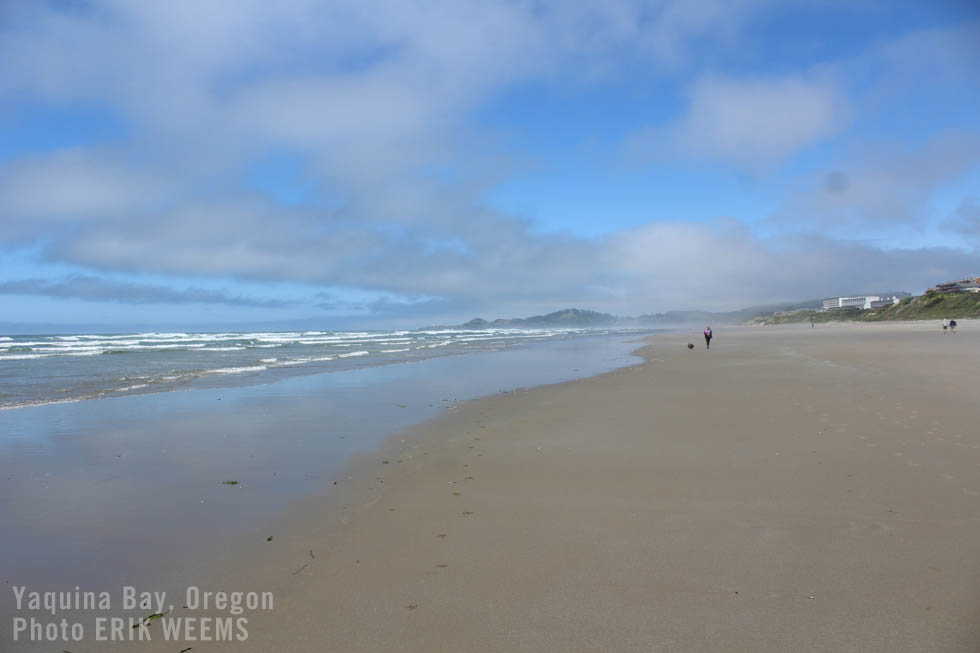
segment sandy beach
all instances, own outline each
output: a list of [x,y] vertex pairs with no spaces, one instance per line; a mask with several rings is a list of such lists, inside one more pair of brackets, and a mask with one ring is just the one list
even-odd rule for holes
[[481,0],[477,2],[0,0],[0,653],[761,652],[980,652],[980,103],[980,0],[920,3],[681,0]]
[[[233,543],[220,564],[174,574],[174,588],[186,580],[204,589],[273,591],[275,610],[247,612],[248,640],[223,643],[161,642],[157,624],[153,643],[123,644],[119,650],[373,651],[975,651],[980,645],[980,455],[977,322],[963,322],[956,336],[944,336],[934,323],[717,328],[710,352],[696,334],[659,334],[638,345],[646,363],[595,377],[463,403],[458,410],[391,440],[380,451],[360,456],[328,495],[303,501],[252,537]],[[192,613],[178,604],[173,616]],[[71,651],[97,650],[78,643]]]

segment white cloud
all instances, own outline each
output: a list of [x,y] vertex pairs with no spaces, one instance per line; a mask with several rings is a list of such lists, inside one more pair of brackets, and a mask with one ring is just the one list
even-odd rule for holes
[[[958,234],[964,238],[968,243],[972,243],[975,247],[980,248],[980,197],[972,196],[963,200],[953,216],[947,219],[943,225],[943,228]],[[976,267],[980,270],[980,261]]]
[[954,132],[941,134],[916,147],[901,146],[893,143],[867,143],[842,156],[831,169],[826,169],[804,180],[802,188],[789,196],[779,214],[781,221],[814,226],[877,227],[906,223],[921,223],[933,193],[945,184],[958,181],[980,165],[980,132]]
[[976,72],[980,66],[980,20],[971,20],[948,26],[935,27],[912,31],[893,39],[880,42],[870,47],[848,64],[845,72],[856,95],[860,97],[862,111],[901,108],[900,104],[911,93],[917,103],[930,100],[932,95],[940,95],[939,103],[945,100],[937,90],[970,88],[977,89],[980,84]]
[[139,207],[144,207],[160,201],[170,183],[160,177],[133,165],[128,165],[105,152],[74,149],[56,152],[48,155],[31,156],[0,166],[0,210],[4,211],[0,219],[8,222],[57,220],[71,222],[103,219]]
[[736,79],[708,75],[695,81],[690,90],[688,107],[680,118],[662,127],[656,126],[637,131],[627,138],[627,153],[633,158],[640,160],[669,158],[683,160],[704,160],[734,165],[752,172],[763,171],[808,146],[834,135],[847,123],[849,113],[848,102],[831,77],[795,77]]

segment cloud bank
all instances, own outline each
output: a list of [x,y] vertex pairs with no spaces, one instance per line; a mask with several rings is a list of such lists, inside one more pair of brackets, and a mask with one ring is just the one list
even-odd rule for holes
[[[283,302],[219,292],[110,281],[99,275],[156,274],[211,280],[291,282],[384,293],[402,300],[365,307],[382,312],[408,306],[512,313],[574,304],[628,313],[698,305],[714,309],[855,290],[914,288],[975,271],[977,240],[969,207],[951,228],[966,236],[964,248],[879,249],[845,238],[820,235],[827,225],[883,226],[921,221],[935,187],[976,170],[977,133],[943,134],[917,146],[861,146],[813,169],[787,198],[765,237],[748,218],[684,222],[653,214],[646,225],[591,238],[542,231],[526,218],[492,206],[487,192],[521,166],[478,117],[482,109],[514,89],[538,85],[577,89],[623,82],[624,61],[641,75],[686,89],[675,115],[627,128],[618,146],[657,162],[722,165],[764,177],[804,151],[848,131],[865,100],[851,96],[854,76],[830,66],[764,73],[712,72],[702,44],[734,52],[744,27],[771,4],[761,2],[433,3],[294,2],[24,3],[4,8],[0,42],[0,98],[11,115],[36,105],[57,109],[93,105],[119,127],[121,138],[12,156],[0,165],[0,247],[39,247],[42,262],[79,266],[89,273],[64,280],[8,279],[0,292],[119,302],[213,303],[274,308]],[[284,186],[301,190],[302,201],[284,202],[248,182],[268,166],[286,169]],[[925,42],[942,42],[943,34],[925,34]]]
[[127,304],[220,304],[232,306],[278,308],[293,305],[291,301],[255,298],[232,295],[226,291],[190,288],[180,290],[160,285],[122,282],[86,275],[71,275],[62,280],[24,279],[0,282],[0,295],[35,295],[54,298],[73,299],[94,302],[106,301]]

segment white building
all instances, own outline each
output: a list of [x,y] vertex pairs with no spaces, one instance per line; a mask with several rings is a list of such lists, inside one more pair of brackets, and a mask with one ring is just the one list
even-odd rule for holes
[[822,302],[824,310],[832,310],[850,308],[868,309],[897,304],[900,300],[898,296],[890,296],[870,295],[866,296],[841,297],[826,299]]
[[881,298],[870,301],[869,305],[864,307],[873,309],[887,306],[899,303],[899,298],[895,297],[881,297]]

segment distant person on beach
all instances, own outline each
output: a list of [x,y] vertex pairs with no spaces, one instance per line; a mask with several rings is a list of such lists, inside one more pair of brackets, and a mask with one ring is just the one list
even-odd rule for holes
[[706,343],[706,348],[710,350],[710,343],[712,336],[712,331],[710,326],[706,326],[704,330],[704,335]]
[[942,328],[945,335],[949,326],[949,321],[948,319],[944,319],[942,323]]
[[950,319],[949,324],[950,333],[955,334],[955,329],[957,325],[956,321],[955,320],[951,320]]

